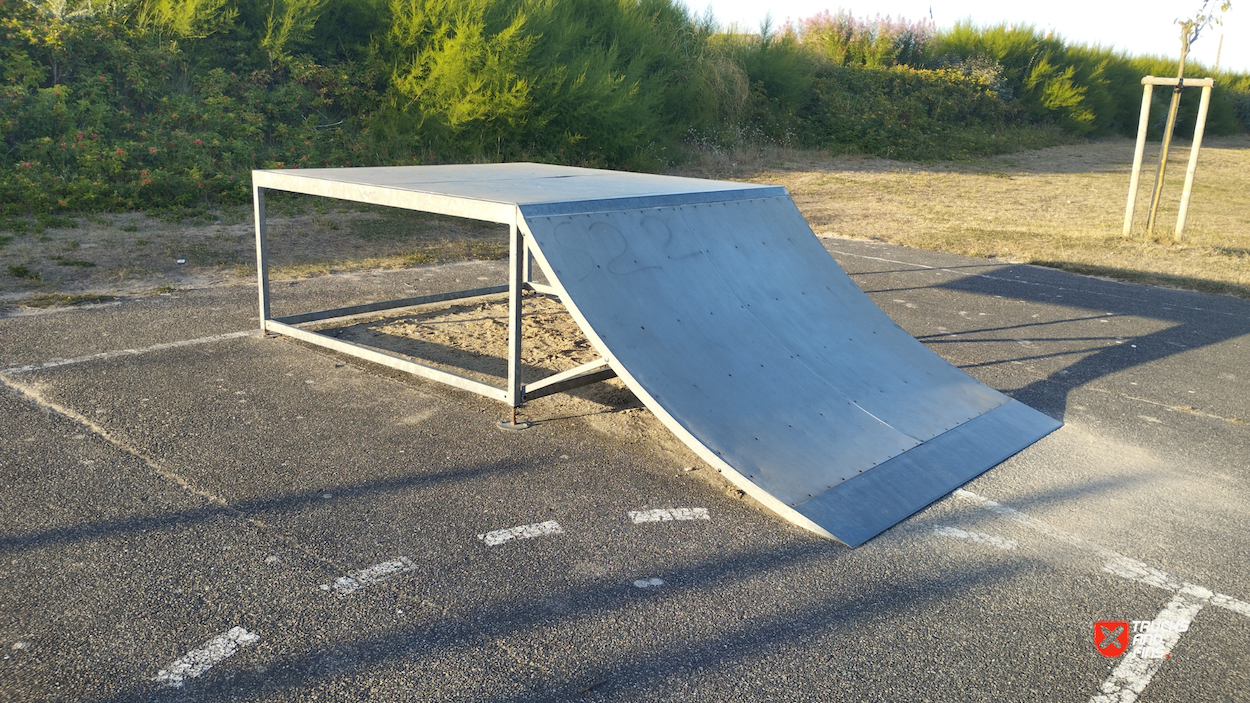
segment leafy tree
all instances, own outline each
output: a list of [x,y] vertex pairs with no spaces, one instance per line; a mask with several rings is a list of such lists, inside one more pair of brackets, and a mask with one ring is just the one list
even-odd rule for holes
[[[292,51],[304,45],[312,37],[313,31],[327,0],[270,0],[270,8],[265,24],[265,31],[260,41],[260,45],[267,53],[271,68],[276,61],[289,58]],[[187,2],[223,2],[226,0],[183,0]],[[155,1],[168,2],[173,0],[152,0]]]
[[232,24],[238,12],[233,8],[226,8],[227,0],[138,0],[125,9],[133,16],[135,26],[153,31],[162,37],[176,39],[196,39],[205,37]]
[[392,49],[402,56],[391,78],[401,109],[416,112],[418,129],[428,127],[450,138],[474,128],[480,138],[492,133],[500,140],[526,121],[530,100],[530,82],[520,72],[536,40],[525,33],[526,16],[518,12],[509,17],[506,8],[491,0],[391,0],[392,23],[388,37]]

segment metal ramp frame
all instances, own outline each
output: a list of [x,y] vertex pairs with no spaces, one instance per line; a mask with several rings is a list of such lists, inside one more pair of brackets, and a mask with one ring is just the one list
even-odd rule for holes
[[[518,427],[515,410],[529,400],[618,376],[672,432],[729,480],[793,524],[856,547],[1059,427],[1060,423],[977,382],[922,346],[876,307],[826,253],[782,187],[543,165],[502,164],[253,171],[261,331],[283,334],[503,401],[512,408],[512,427]],[[509,284],[271,318],[263,199],[266,189],[279,190],[508,224]],[[298,326],[307,322],[504,293],[509,297],[508,379],[501,388],[367,346],[333,338]],[[529,384],[520,383],[521,297],[525,289],[559,298],[602,358]],[[537,262],[548,284],[535,282],[533,263]]]
[[[515,410],[526,402],[617,376],[606,360],[599,359],[527,384],[520,383],[521,295],[524,289],[558,299],[557,289],[533,280],[533,256],[514,215],[492,203],[459,203],[436,197],[413,197],[402,203],[394,201],[394,194],[378,192],[387,187],[316,178],[317,172],[342,172],[357,176],[372,171],[390,171],[393,176],[395,168],[357,168],[353,169],[316,169],[292,171],[253,171],[254,214],[256,230],[260,325],[262,334],[275,333],[288,336],[507,403],[513,410],[511,421],[504,426],[521,429],[529,425],[517,422]],[[278,190],[456,216],[509,225],[510,263],[510,284],[447,292],[275,317],[271,317],[269,289],[264,190]],[[507,386],[498,387],[370,346],[342,340],[297,326],[302,324],[446,302],[503,295],[509,294],[509,349]],[[478,167],[399,167],[406,171],[431,168],[443,172],[469,168],[471,177]]]

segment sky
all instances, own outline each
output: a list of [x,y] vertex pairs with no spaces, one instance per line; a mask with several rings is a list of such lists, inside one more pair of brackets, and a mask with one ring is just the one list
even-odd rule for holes
[[[690,9],[700,14],[709,6],[721,25],[735,24],[755,32],[768,12],[776,26],[788,19],[799,20],[826,10],[846,9],[859,19],[878,15],[915,20],[931,15],[938,28],[949,27],[959,20],[970,19],[981,26],[1003,22],[1032,24],[1044,30],[1052,30],[1070,42],[1108,46],[1134,54],[1152,54],[1176,58],[1180,51],[1179,28],[1173,20],[1193,15],[1201,5],[1201,0],[1180,0],[1169,2],[1154,0],[1125,1],[1045,0],[1024,3],[984,0],[773,0],[684,0]],[[1211,67],[1215,64],[1220,35],[1224,35],[1220,61],[1221,68],[1250,74],[1250,0],[1234,0],[1232,8],[1223,14],[1224,24],[1206,29],[1192,48],[1190,58]]]

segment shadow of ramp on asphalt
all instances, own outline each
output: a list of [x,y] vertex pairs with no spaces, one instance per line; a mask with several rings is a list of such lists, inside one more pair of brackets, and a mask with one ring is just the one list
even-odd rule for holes
[[[854,559],[854,552],[834,543],[812,539],[782,552],[775,549],[741,552],[668,573],[665,589],[654,594],[635,588],[630,582],[605,583],[592,588],[570,588],[519,601],[486,602],[467,610],[475,615],[402,627],[351,642],[284,655],[259,663],[264,670],[243,670],[227,662],[177,691],[155,689],[149,682],[136,683],[111,696],[94,699],[94,703],[119,703],[137,700],[162,700],[235,701],[245,697],[288,696],[304,687],[322,684],[337,678],[368,674],[371,670],[409,658],[462,652],[467,648],[495,651],[497,639],[589,618],[599,621],[605,616],[626,611],[643,598],[671,598],[732,581],[742,582],[778,571],[800,570],[824,559]],[[956,577],[937,579],[908,576],[879,582],[877,589],[835,593],[807,606],[806,615],[796,618],[792,612],[771,615],[758,622],[738,625],[690,647],[637,656],[617,657],[530,685],[522,692],[506,697],[473,696],[471,700],[530,701],[584,700],[580,689],[603,679],[602,691],[615,684],[652,681],[669,675],[676,666],[693,667],[714,665],[758,655],[782,643],[797,642],[807,634],[894,610],[913,609],[957,590],[1011,580],[1026,569],[1026,565],[1000,564],[961,572]],[[543,604],[555,598],[574,604],[561,612],[553,612]]]
[[[967,369],[1070,356],[1080,357],[1059,371],[1012,391],[1010,396],[1033,407],[1056,412],[1061,419],[1066,415],[1069,394],[1075,389],[1113,374],[1250,334],[1250,305],[1238,299],[1096,280],[1029,266],[1001,266],[986,274],[975,274],[930,287],[984,296],[995,296],[1083,311],[1068,318],[959,331],[957,339],[924,337],[920,340],[935,350],[947,344],[977,344],[989,349],[994,344],[1027,342],[1040,347],[1025,355],[997,354],[992,360],[960,366]],[[1040,334],[1046,330],[1056,330],[1061,325],[1131,316],[1162,322],[1162,328],[1137,336]],[[1246,315],[1217,309],[1220,305],[1248,310]],[[1041,345],[1061,345],[1058,349],[1045,350]]]
[[[1107,266],[1074,263],[1065,261],[1041,261],[1034,261],[1033,265],[1089,276],[1104,277],[1126,281],[1137,282],[1141,285],[1151,285],[1172,287],[1209,294],[1222,294],[1246,296],[1250,293],[1250,288],[1246,285],[1157,272],[1144,272],[1136,270]],[[1250,259],[1250,249],[1233,247],[1212,247],[1231,258]]]
[[322,486],[316,489],[282,496],[244,501],[228,505],[214,504],[191,510],[182,510],[159,516],[107,521],[54,529],[23,535],[7,534],[0,538],[0,557],[28,550],[108,538],[119,535],[149,533],[183,526],[223,516],[235,516],[246,519],[325,503],[323,493],[331,493],[339,500],[364,497],[410,489],[435,488],[458,482],[476,481],[488,477],[517,473],[525,470],[522,466],[501,463],[467,469],[406,476],[374,482]]
[[625,662],[610,664],[568,678],[573,679],[565,684],[512,696],[483,699],[499,703],[520,703],[524,701],[584,701],[583,688],[594,684],[594,691],[611,694],[613,689],[625,685],[632,687],[661,683],[677,672],[691,674],[704,669],[763,655],[781,645],[804,643],[804,638],[844,625],[855,625],[892,611],[922,607],[927,603],[939,600],[953,590],[974,584],[983,585],[1006,581],[1025,571],[1029,567],[1000,565],[979,568],[958,578],[937,580],[916,578],[905,582],[897,581],[876,591],[860,592],[845,599],[827,598],[815,604],[806,617],[775,616],[767,618],[762,622],[734,627],[703,643],[683,649],[671,649]]

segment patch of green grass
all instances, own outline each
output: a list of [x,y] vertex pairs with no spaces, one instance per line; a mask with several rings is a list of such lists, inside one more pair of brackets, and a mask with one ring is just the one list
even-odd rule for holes
[[31,231],[31,223],[23,219],[6,218],[0,222],[0,230],[6,230],[21,233],[25,233]]
[[138,239],[133,242],[137,246],[147,246],[151,242],[144,239]]
[[43,213],[38,213],[34,216],[40,224],[47,228],[77,228],[77,223],[73,218],[64,217]]
[[79,249],[81,245],[77,240],[72,240],[68,242],[63,246],[65,251],[71,251]]
[[0,248],[2,248],[10,242],[15,238],[13,235],[0,235]]
[[172,293],[178,291],[178,288],[170,285],[163,285],[152,289],[151,294],[159,294]]
[[34,296],[17,302],[18,305],[31,308],[46,308],[60,306],[71,306],[103,303],[117,300],[116,296],[96,294],[76,294],[72,295],[52,294]]
[[402,260],[406,265],[413,266],[433,264],[437,262],[437,258],[429,253],[423,252],[413,252],[402,256]]
[[40,280],[41,276],[39,272],[31,270],[26,265],[12,265],[7,267],[8,274],[17,278],[32,280]]
[[127,223],[119,228],[120,230],[128,232],[134,232],[139,230],[138,226],[133,223]]

